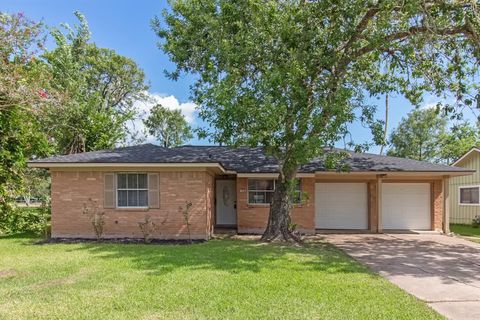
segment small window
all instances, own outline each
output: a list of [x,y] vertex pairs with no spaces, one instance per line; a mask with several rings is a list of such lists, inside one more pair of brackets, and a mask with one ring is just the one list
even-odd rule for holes
[[293,203],[296,204],[300,204],[302,201],[302,192],[301,183],[301,179],[296,179],[295,182],[296,182],[293,199]]
[[480,204],[479,199],[480,201],[479,193],[480,189],[477,185],[476,187],[461,187],[459,188],[460,198],[460,204]]
[[275,186],[275,180],[271,179],[265,180],[267,179],[248,179],[248,195],[250,204],[270,204],[272,199]]
[[[248,179],[248,202],[251,204],[270,204],[273,197],[273,193],[275,189],[275,179]],[[301,189],[301,180],[296,178],[296,184],[294,194],[293,203],[297,204],[301,203],[302,194]]]
[[117,207],[148,207],[148,181],[147,174],[131,173],[121,173],[117,175]]

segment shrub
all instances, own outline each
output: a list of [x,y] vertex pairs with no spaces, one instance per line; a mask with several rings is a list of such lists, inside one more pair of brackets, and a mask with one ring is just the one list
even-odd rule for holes
[[96,201],[90,199],[89,198],[88,203],[84,203],[83,214],[89,215],[94,232],[98,241],[102,237],[104,230],[105,221],[104,217],[105,213],[104,211],[100,211],[99,207]]
[[0,223],[0,234],[25,233],[33,233],[39,235],[46,235],[46,231],[48,228],[50,221],[50,207],[47,203],[39,207],[14,207],[12,211],[10,211]]
[[192,206],[192,202],[186,201],[185,203],[185,207],[180,206],[179,209],[179,210],[182,214],[184,218],[187,229],[189,240],[190,244],[192,241],[191,237],[190,224],[190,210]]
[[480,227],[480,215],[477,215],[472,221],[472,225],[475,229],[476,228]]
[[157,226],[156,225],[152,220],[150,216],[151,215],[145,215],[143,223],[142,221],[138,223],[144,238],[145,243],[150,243],[151,241],[152,234],[157,230]]

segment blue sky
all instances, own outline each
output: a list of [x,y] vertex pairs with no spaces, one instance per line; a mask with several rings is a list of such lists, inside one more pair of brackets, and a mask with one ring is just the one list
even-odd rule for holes
[[[147,79],[151,86],[150,91],[158,101],[168,104],[172,108],[180,108],[194,126],[203,125],[196,116],[193,109],[194,105],[190,101],[189,87],[192,82],[192,77],[184,76],[177,81],[171,81],[165,77],[163,70],[167,69],[172,70],[174,66],[167,57],[157,46],[157,38],[150,26],[150,19],[169,6],[166,1],[154,0],[138,0],[134,1],[120,0],[115,1],[111,0],[94,1],[88,0],[51,0],[47,1],[31,0],[0,0],[0,10],[11,13],[22,12],[28,17],[37,21],[42,20],[47,26],[59,26],[63,21],[73,26],[77,21],[73,11],[79,10],[85,15],[89,23],[93,41],[99,46],[113,49],[118,53],[134,59],[144,71]],[[406,115],[413,108],[408,101],[400,96],[390,98],[390,130],[396,126],[402,117]],[[371,137],[367,130],[357,123],[351,126],[352,138],[358,143],[369,141]],[[378,117],[383,118],[384,97],[379,100],[372,100],[373,103],[378,103],[379,107]],[[439,100],[432,97],[425,97],[425,105],[433,105]],[[194,139],[189,143],[196,144],[205,144],[209,141],[201,141]],[[147,113],[150,105],[144,105],[140,107]],[[379,148],[374,146],[369,152],[378,152]],[[468,113],[466,117],[473,118]],[[140,126],[140,120],[136,126]],[[340,148],[343,143],[339,143]]]

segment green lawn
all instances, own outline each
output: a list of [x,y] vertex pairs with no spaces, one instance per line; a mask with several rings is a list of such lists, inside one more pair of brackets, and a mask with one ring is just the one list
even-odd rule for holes
[[237,240],[212,240],[205,243],[189,245],[134,245],[97,243],[37,245],[33,243],[35,239],[23,237],[0,237],[0,319],[370,319],[435,319],[441,317],[426,305],[355,262],[340,251],[324,243],[315,243],[302,248],[262,244],[253,241]]
[[480,243],[480,228],[475,228],[470,225],[458,224],[450,224],[450,231],[462,236],[468,237],[469,240]]

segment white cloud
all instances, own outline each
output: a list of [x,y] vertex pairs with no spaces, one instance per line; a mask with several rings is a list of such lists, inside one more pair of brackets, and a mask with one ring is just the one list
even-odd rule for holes
[[129,129],[133,132],[137,132],[145,137],[146,142],[155,143],[155,138],[147,133],[143,121],[148,117],[153,106],[159,104],[171,110],[180,110],[187,122],[192,126],[195,122],[198,111],[196,111],[197,105],[191,101],[182,103],[174,96],[161,93],[147,93],[147,101],[138,101],[134,103],[134,108],[137,110],[138,114],[137,118],[128,125]]

